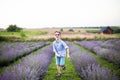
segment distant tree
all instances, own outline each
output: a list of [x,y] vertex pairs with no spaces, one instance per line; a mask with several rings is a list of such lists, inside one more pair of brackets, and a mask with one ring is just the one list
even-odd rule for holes
[[115,31],[114,29],[114,33],[120,33],[120,29],[116,29]]
[[60,30],[62,33],[63,29],[63,28],[61,28]]
[[23,29],[19,27],[18,27],[15,25],[9,25],[9,26],[6,30],[9,32],[19,32]]
[[74,31],[72,28],[68,30],[71,32],[75,32]]

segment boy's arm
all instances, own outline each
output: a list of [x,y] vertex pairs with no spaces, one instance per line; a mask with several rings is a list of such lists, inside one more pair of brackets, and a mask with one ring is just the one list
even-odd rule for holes
[[66,48],[67,58],[70,58],[69,52],[69,48],[65,42],[63,40],[62,42],[64,47]]
[[56,50],[55,45],[55,43],[53,43],[53,50],[56,56],[60,56],[59,55]]
[[70,58],[69,49],[68,47],[66,50],[67,54],[67,58]]
[[59,56],[61,55],[56,52],[54,52],[56,56],[61,57]]

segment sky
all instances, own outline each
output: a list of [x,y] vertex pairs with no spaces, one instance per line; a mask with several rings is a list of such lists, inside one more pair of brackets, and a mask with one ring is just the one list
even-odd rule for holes
[[120,0],[0,0],[0,28],[6,28],[11,24],[15,24],[20,27],[25,28],[34,28],[53,27],[70,27],[93,26],[120,26]]

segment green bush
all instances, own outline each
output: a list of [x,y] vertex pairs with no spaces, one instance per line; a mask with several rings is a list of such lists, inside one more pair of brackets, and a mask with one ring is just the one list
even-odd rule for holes
[[73,32],[75,31],[71,28],[70,30],[69,28],[69,32]]
[[120,33],[120,29],[116,29],[115,31],[114,29],[114,33]]
[[113,30],[113,33],[120,33],[120,26],[114,26],[110,28],[114,29]]
[[21,30],[20,35],[22,38],[27,36],[25,34],[23,31],[22,31]]
[[23,29],[19,27],[18,27],[15,25],[9,25],[9,26],[6,30],[9,32],[19,32]]
[[61,28],[60,31],[63,32],[63,28]]

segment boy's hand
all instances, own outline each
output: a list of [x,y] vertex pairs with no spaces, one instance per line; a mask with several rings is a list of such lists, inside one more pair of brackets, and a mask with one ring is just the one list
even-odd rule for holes
[[58,53],[57,52],[56,56],[60,57],[62,56]]
[[71,61],[70,58],[70,56],[67,57],[69,61]]
[[70,55],[67,55],[68,60],[70,60]]
[[66,52],[67,50],[67,58],[70,59],[69,50],[69,48],[67,48]]
[[70,58],[69,54],[68,56],[67,54],[67,58]]
[[58,57],[62,57],[59,53]]

